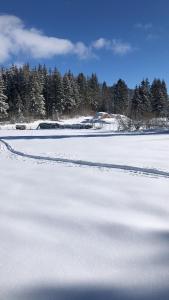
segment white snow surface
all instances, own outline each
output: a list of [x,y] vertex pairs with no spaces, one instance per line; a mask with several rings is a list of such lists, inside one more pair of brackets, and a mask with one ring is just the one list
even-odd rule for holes
[[[169,170],[169,162],[168,158],[169,152],[169,135],[142,135],[135,136],[131,135],[127,136],[123,135],[107,136],[104,133],[103,136],[98,136],[101,134],[92,131],[64,130],[52,130],[52,138],[50,139],[51,130],[42,131],[32,131],[29,139],[14,139],[8,140],[11,146],[18,151],[28,154],[52,157],[57,157],[95,162],[110,163],[125,165],[136,166],[146,168],[154,168],[166,171]],[[56,138],[64,136],[68,138]],[[25,135],[27,134],[29,137],[29,131]],[[94,133],[95,137],[91,137]],[[39,135],[41,138],[37,139]],[[49,138],[45,139],[47,135]],[[16,133],[15,131],[12,135]],[[72,134],[73,136],[69,138]]]
[[[27,158],[10,153],[0,141],[0,300],[7,300],[65,300],[128,299],[169,299],[169,199],[169,178],[141,174],[103,168],[83,167],[49,161]],[[115,163],[169,171],[168,153],[169,147],[169,135],[111,136],[96,136],[100,132],[95,130],[58,130],[18,131],[1,129],[0,136],[15,149],[24,153],[52,157],[60,157],[98,162]],[[56,139],[55,135],[78,136],[66,138]],[[95,137],[84,136],[94,133]]]

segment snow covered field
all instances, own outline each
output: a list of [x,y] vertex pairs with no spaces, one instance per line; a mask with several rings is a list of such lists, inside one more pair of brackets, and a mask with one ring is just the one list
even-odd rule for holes
[[[156,174],[146,174],[130,170],[83,165],[66,162],[58,163],[54,160],[39,159],[41,157],[62,158],[107,164],[113,164],[122,165],[144,169],[154,169],[169,172],[168,152],[169,148],[169,134],[145,135],[124,135],[106,136],[108,132],[93,130],[57,130],[21,131],[2,129],[0,135],[15,151],[22,152],[20,156],[12,153],[0,142],[0,263],[0,300],[66,300],[127,299],[169,299],[169,186],[169,177]],[[33,155],[35,159],[24,156],[24,154]]]
[[88,130],[84,131],[84,130],[45,130],[41,131],[27,131],[23,138],[23,132],[20,138],[19,138],[15,131],[6,132],[7,140],[14,149],[18,151],[22,151],[23,153],[28,154],[51,157],[55,158],[56,157],[93,162],[111,163],[149,168],[154,168],[166,171],[169,170],[169,162],[168,158],[169,150],[169,135],[165,134],[157,135],[140,135],[133,136],[132,134],[128,136],[123,135],[123,136],[114,135],[103,133],[103,134],[98,131]]

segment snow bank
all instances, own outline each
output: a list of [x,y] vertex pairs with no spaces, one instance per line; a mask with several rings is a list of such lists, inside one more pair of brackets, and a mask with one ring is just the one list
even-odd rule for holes
[[[168,238],[169,226],[169,197],[168,179],[132,175],[119,171],[108,171],[89,168],[82,168],[42,162],[38,163],[33,160],[22,160],[10,155],[1,144],[0,157],[0,188],[1,192],[0,203],[0,291],[1,299],[10,300],[60,299],[64,300],[73,299],[106,299],[110,300],[143,299],[168,299],[163,296],[168,292],[169,271],[168,264],[169,258],[168,254],[169,242]],[[76,141],[76,145],[67,144],[61,146],[63,153],[69,147],[73,154],[75,146],[81,147]],[[39,151],[37,142],[32,144],[32,151]],[[123,151],[128,147],[127,140],[124,140]],[[47,151],[54,151],[53,145],[49,144]],[[45,145],[50,141],[44,139],[43,150],[46,151]],[[91,144],[88,139],[84,141],[91,148]],[[25,139],[19,145],[25,147]],[[159,149],[163,150],[163,144],[159,144]],[[153,139],[150,137],[150,141],[153,149]],[[139,156],[136,160],[139,164]],[[26,149],[30,151],[30,146]]]
[[[138,121],[134,126],[134,122],[129,118],[123,115],[117,114],[112,114],[103,112],[99,112],[94,116],[81,116],[68,119],[62,119],[58,121],[44,120],[38,120],[31,123],[23,123],[26,125],[26,129],[28,130],[33,129],[37,129],[39,123],[53,123],[57,122],[61,125],[72,125],[76,129],[78,125],[83,124],[87,124],[92,125],[95,130],[108,131],[132,131],[136,130],[137,125]],[[139,121],[139,130],[154,129],[156,130],[162,128],[164,129],[169,127],[169,122],[167,118],[153,118],[153,119],[143,122]],[[1,124],[0,129],[7,130],[11,130],[16,129],[16,124]]]
[[[129,129],[129,124],[130,120],[125,116],[121,115],[116,115],[99,112],[94,117],[90,116],[85,117],[83,116],[78,117],[69,119],[62,119],[56,122],[62,125],[85,124],[93,125],[94,129],[110,130],[113,131],[125,130]],[[57,121],[45,120],[40,120],[30,123],[23,123],[25,124],[27,129],[37,129],[39,123],[50,123],[55,122]],[[2,125],[1,124],[0,129],[16,129],[16,124],[5,124],[7,125]]]

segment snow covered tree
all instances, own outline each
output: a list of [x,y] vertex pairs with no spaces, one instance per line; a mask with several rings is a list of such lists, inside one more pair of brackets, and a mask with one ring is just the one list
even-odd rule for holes
[[70,114],[75,108],[76,106],[76,100],[74,92],[74,88],[72,74],[69,72],[70,73],[66,73],[63,78],[63,82],[64,98],[64,110],[65,112]]
[[77,112],[79,108],[80,102],[80,98],[79,87],[77,81],[77,80],[71,72],[69,70],[68,75],[72,89],[73,93],[73,95],[75,102],[75,106],[74,111]]
[[82,72],[76,78],[70,71],[62,76],[56,68],[52,70],[41,64],[34,68],[30,68],[29,63],[19,67],[13,65],[9,68],[1,68],[1,73],[5,90],[4,95],[7,96],[7,103],[5,100],[5,105],[9,105],[6,111],[8,118],[12,121],[34,118],[46,117],[56,119],[57,114],[84,114],[99,111],[111,112],[117,114],[122,114],[136,118],[146,120],[152,117],[169,117],[169,104],[166,84],[164,80],[155,79],[150,87],[148,79],[143,80],[136,90],[129,89],[123,80],[119,79],[116,84],[109,86],[104,82],[100,84],[96,74],[92,74],[90,77],[86,77]]
[[8,71],[7,69],[6,76],[6,92],[8,99],[9,110],[8,111],[9,118],[14,121],[15,121],[16,109],[16,97],[19,91],[19,71],[17,67],[13,65],[12,66]]
[[51,117],[51,110],[50,112],[51,104],[50,100],[51,82],[51,71],[50,73],[45,65],[42,65],[44,66],[39,65],[38,70],[38,76],[40,79],[40,80],[42,87],[42,93],[44,97],[45,106],[46,116],[47,118]]
[[140,86],[139,87],[139,93],[141,98],[141,102],[138,104],[141,106],[137,108],[140,110],[141,117],[144,118],[144,119],[149,117],[151,112],[151,98],[150,85],[148,79],[142,81]]
[[[30,105],[30,100],[31,102],[30,93],[30,85],[31,71],[33,70],[30,70],[29,64],[25,64],[21,69],[20,67],[19,78],[20,76],[19,83],[19,95],[22,101],[23,110],[23,114],[25,119],[29,119],[30,111],[29,113]],[[13,101],[15,101],[14,98]]]
[[28,95],[30,99],[29,114],[30,116],[36,118],[34,119],[40,118],[45,116],[45,101],[44,97],[42,93],[43,87],[39,79],[36,71],[34,71],[30,79],[29,86],[29,91]]
[[24,121],[23,110],[23,103],[20,95],[19,92],[16,96],[15,103],[16,103],[15,116],[16,121],[20,122]]
[[56,68],[52,74],[51,73],[50,84],[50,89],[49,93],[51,110],[52,118],[56,119],[58,116],[58,114],[63,112],[64,110],[64,97],[63,82],[62,77],[58,70]]
[[4,92],[5,91],[4,82],[3,77],[2,79],[2,74],[0,74],[0,120],[3,120],[7,118],[8,114],[8,109],[9,107],[7,101],[7,97]]

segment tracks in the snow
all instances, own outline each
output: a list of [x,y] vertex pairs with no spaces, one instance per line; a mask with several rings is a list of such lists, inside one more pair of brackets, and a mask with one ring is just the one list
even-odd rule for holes
[[169,172],[156,169],[152,168],[145,168],[133,166],[116,164],[106,163],[95,162],[80,160],[69,159],[56,157],[52,157],[36,155],[28,154],[19,151],[14,149],[11,145],[2,139],[0,139],[0,142],[4,144],[8,151],[14,154],[19,156],[37,160],[48,161],[50,161],[60,163],[64,163],[82,166],[94,167],[106,169],[114,169],[121,170],[138,174],[142,174],[150,176],[164,177],[169,178]]

